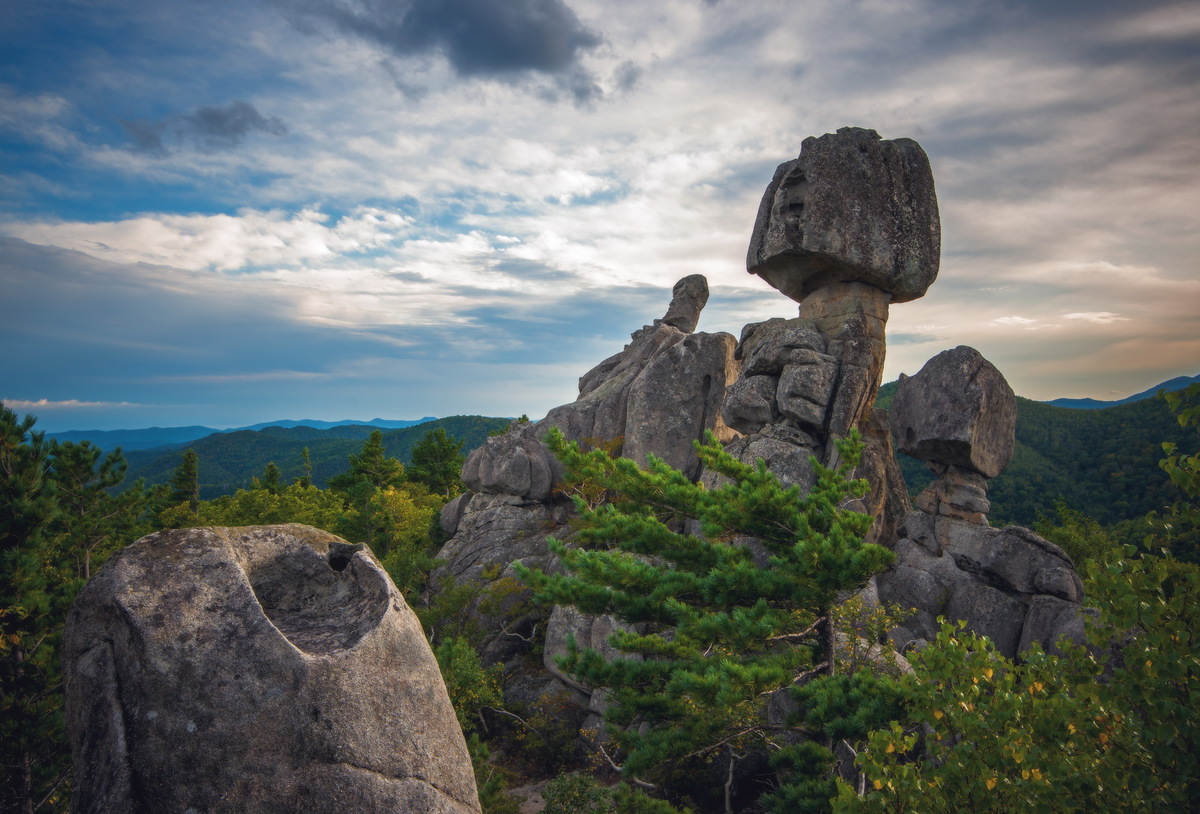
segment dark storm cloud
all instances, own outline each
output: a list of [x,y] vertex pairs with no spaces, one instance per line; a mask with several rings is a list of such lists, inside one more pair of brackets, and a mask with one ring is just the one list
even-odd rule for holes
[[173,146],[187,144],[208,152],[233,149],[239,145],[251,134],[257,132],[279,137],[287,134],[287,126],[275,116],[264,116],[252,105],[244,101],[236,100],[225,106],[204,106],[186,114],[171,116],[159,121],[122,121],[121,124],[138,149],[149,152],[164,154]]
[[577,100],[592,98],[599,92],[591,76],[579,66],[580,55],[602,43],[601,35],[585,26],[562,0],[423,0],[392,2],[386,0],[275,0],[296,26],[311,32],[314,19],[334,25],[338,30],[377,44],[398,57],[441,53],[459,76],[515,79],[531,71],[553,77]]

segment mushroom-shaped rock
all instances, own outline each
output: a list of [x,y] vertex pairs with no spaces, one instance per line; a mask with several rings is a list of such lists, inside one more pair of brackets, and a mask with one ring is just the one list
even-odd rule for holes
[[1016,417],[1015,395],[1002,374],[975,349],[964,345],[935,355],[916,375],[900,380],[890,415],[900,451],[918,459],[971,469],[989,478],[999,476],[1013,454]]
[[905,302],[921,297],[937,276],[940,254],[940,223],[931,169],[925,151],[912,139],[882,140],[874,130],[846,126],[835,133],[804,139],[799,157],[779,166],[762,199],[749,248],[746,268],[792,299],[800,302],[817,289],[836,283],[865,283],[889,293],[893,302]]
[[288,814],[303,811],[479,813],[470,758],[436,662],[414,614],[370,552],[307,525],[172,529],[151,535],[120,552],[81,592],[69,616],[64,641],[67,729],[73,752],[76,812],[183,812]]

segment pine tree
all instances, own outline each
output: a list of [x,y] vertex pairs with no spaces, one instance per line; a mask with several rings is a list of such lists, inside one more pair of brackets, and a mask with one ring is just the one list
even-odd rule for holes
[[313,470],[310,452],[308,447],[304,447],[301,452],[302,468],[302,474],[293,481],[293,483],[302,487],[307,487],[312,485],[312,474]]
[[272,461],[267,463],[261,476],[252,478],[251,487],[253,489],[263,490],[273,495],[279,495],[281,488],[281,473],[279,467]]
[[351,453],[348,457],[350,465],[349,471],[329,478],[327,482],[329,488],[349,492],[353,487],[365,483],[379,489],[389,486],[398,486],[406,480],[404,465],[396,458],[387,456],[384,448],[382,431],[376,429],[371,433],[359,454]]
[[65,756],[63,748],[61,694],[48,691],[60,678],[57,650],[65,599],[58,593],[59,561],[51,525],[60,514],[50,470],[50,445],[44,441],[44,433],[32,431],[36,420],[30,415],[19,421],[15,413],[0,404],[0,811],[33,812],[42,798],[62,781]]
[[[1161,447],[1167,456],[1159,462],[1160,467],[1186,496],[1176,501],[1155,517],[1153,522],[1176,558],[1185,561],[1200,564],[1200,450],[1187,455],[1175,442],[1164,442]],[[1175,416],[1180,427],[1200,429],[1200,384],[1193,384],[1184,389],[1173,393],[1160,393]],[[1196,441],[1192,439],[1192,449],[1196,449]]]
[[844,464],[835,472],[812,461],[818,480],[807,496],[796,487],[783,487],[762,461],[751,467],[727,455],[713,436],[696,449],[706,468],[728,481],[710,491],[653,457],[644,471],[627,459],[611,458],[602,448],[585,453],[553,429],[545,440],[574,478],[597,483],[609,494],[611,501],[592,509],[579,499],[581,528],[571,546],[550,541],[567,572],[551,574],[516,566],[533,588],[538,602],[572,605],[589,614],[611,614],[627,626],[609,640],[621,656],[607,660],[595,651],[580,651],[572,644],[562,667],[590,686],[609,690],[608,730],[624,753],[623,774],[649,778],[682,761],[721,758],[730,768],[747,747],[775,747],[764,708],[772,693],[832,669],[831,609],[840,593],[857,587],[891,561],[890,551],[862,541],[872,518],[841,508],[846,501],[865,493],[865,481],[846,479],[861,454],[858,436],[839,444]]
[[335,532],[350,540],[367,544],[382,558],[392,543],[388,525],[392,522],[388,499],[399,489],[407,491],[405,467],[397,458],[387,456],[384,449],[382,432],[375,429],[364,443],[361,453],[349,455],[350,471],[330,477],[327,484],[331,490],[342,495],[347,502],[347,510],[338,523]]
[[65,537],[65,548],[76,562],[76,575],[85,581],[91,578],[93,560],[101,562],[111,553],[134,538],[152,497],[141,481],[115,495],[111,492],[124,481],[127,466],[119,448],[103,457],[100,449],[85,441],[81,443],[53,443],[51,449],[51,474],[55,484],[60,513],[54,529]]
[[181,462],[175,469],[169,482],[169,493],[168,502],[170,506],[177,506],[186,505],[189,516],[194,518],[197,514],[199,503],[199,469],[198,456],[195,450],[189,448],[185,451]]
[[426,433],[414,447],[412,453],[412,461],[408,471],[411,479],[425,484],[434,493],[450,498],[462,490],[460,475],[465,457],[462,453],[465,441],[458,441],[447,434],[444,428],[439,427]]

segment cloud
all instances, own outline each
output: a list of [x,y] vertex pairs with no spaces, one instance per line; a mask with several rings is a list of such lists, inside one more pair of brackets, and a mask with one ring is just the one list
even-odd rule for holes
[[367,41],[396,57],[407,58],[441,54],[458,76],[519,82],[531,73],[552,77],[580,103],[598,97],[601,92],[590,72],[580,64],[583,54],[596,48],[603,40],[600,34],[582,23],[572,9],[561,0],[407,0],[275,0],[285,15],[303,29],[311,29],[314,20],[330,25],[342,33]]
[[1119,41],[1130,39],[1168,40],[1194,38],[1200,34],[1200,8],[1189,2],[1151,8],[1145,12],[1119,21],[1106,32],[1112,40]]
[[79,148],[80,141],[70,128],[75,114],[71,103],[60,94],[47,92],[34,95],[23,94],[9,85],[0,84],[0,133],[8,132],[29,143],[36,143],[56,152],[64,152]]
[[191,146],[206,152],[230,150],[241,145],[250,134],[259,133],[280,137],[287,135],[288,127],[275,116],[263,116],[253,105],[237,99],[225,106],[204,106],[186,114],[170,116],[158,121],[121,121],[120,123],[138,150],[161,155],[167,154],[169,146]]
[[86,253],[97,258],[121,262],[162,264],[182,269],[232,271],[250,268],[309,264],[342,255],[352,255],[386,247],[410,230],[411,219],[397,212],[371,207],[359,207],[335,221],[318,209],[310,208],[291,213],[245,209],[235,215],[183,215],[149,214],[120,221],[98,222],[25,222],[0,225],[0,231],[34,244],[57,246]]
[[937,341],[944,338],[934,334],[898,332],[887,335],[887,341],[889,345],[896,346],[922,344]]
[[[99,260],[84,254],[0,239],[0,344],[23,349],[4,358],[0,379],[48,401],[88,400],[130,404],[107,412],[94,408],[71,418],[66,410],[34,409],[48,429],[186,425],[237,426],[283,417],[358,418],[465,414],[536,415],[575,398],[577,377],[627,343],[629,334],[666,311],[671,292],[658,286],[613,284],[596,290],[549,283],[558,270],[515,261],[529,281],[488,290],[485,269],[473,280],[392,277],[389,262],[377,269],[369,267],[228,274]],[[454,247],[439,259],[459,264]],[[152,411],[135,412],[137,404],[160,405]]]
[[[1200,224],[1200,144],[1194,56],[1183,53],[1198,28],[1193,4],[1094,2],[985,4],[927,0],[884,3],[557,0],[270,0],[273,6],[223,0],[168,9],[125,2],[102,6],[49,0],[57,11],[15,14],[40,23],[0,30],[0,47],[43,42],[15,90],[0,94],[0,147],[20,177],[0,178],[0,196],[15,199],[0,231],[40,245],[24,284],[0,282],[9,343],[37,358],[6,362],[0,380],[62,381],[21,390],[21,395],[155,403],[174,400],[138,387],[173,375],[191,404],[235,403],[254,413],[238,424],[279,417],[270,407],[325,398],[343,418],[354,398],[371,414],[430,414],[437,398],[451,411],[534,413],[572,397],[571,383],[587,366],[619,349],[633,328],[663,313],[672,282],[692,272],[707,274],[713,294],[700,327],[735,333],[747,322],[795,314],[795,305],[744,271],[745,246],[762,191],[777,164],[798,154],[801,139],[854,123],[921,141],[934,164],[945,240],[941,277],[926,298],[890,310],[888,373],[913,372],[941,345],[971,344],[997,363],[1022,395],[1061,396],[1066,374],[1104,381],[1198,358],[1195,261]],[[115,149],[133,138],[113,117],[139,123],[145,149]],[[196,110],[195,98],[254,102],[241,119],[231,104]],[[285,112],[290,138],[268,137],[269,111]],[[53,47],[60,27],[94,48]],[[596,98],[599,84],[605,105],[561,105],[555,100]],[[392,389],[382,408],[369,388]],[[491,375],[503,363],[513,385]],[[47,246],[87,253],[68,258]]]
[[40,411],[65,409],[69,410],[80,409],[144,408],[152,405],[137,404],[128,402],[114,402],[84,401],[73,399],[56,401],[43,398],[33,401],[14,399],[0,399],[0,403],[12,410],[35,410]]
[[1120,316],[1111,312],[1078,312],[1065,314],[1063,318],[1071,320],[1080,320],[1098,324],[1111,324],[1115,322],[1120,322],[1129,321],[1129,318]]

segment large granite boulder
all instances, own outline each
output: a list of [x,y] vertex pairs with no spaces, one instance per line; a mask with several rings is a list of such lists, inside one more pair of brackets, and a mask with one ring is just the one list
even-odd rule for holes
[[562,473],[562,467],[540,440],[538,429],[534,423],[515,421],[506,433],[488,438],[482,445],[471,452],[462,468],[461,479],[470,490],[478,493],[511,495],[530,500],[543,500],[549,497],[552,487]]
[[922,296],[937,276],[940,256],[940,223],[931,168],[925,152],[911,139],[882,140],[874,130],[846,126],[835,133],[804,139],[799,157],[779,166],[762,199],[748,250],[747,268],[789,297],[800,302],[816,290],[835,283],[862,282],[889,293],[892,302],[906,302]]
[[277,814],[312,811],[476,813],[480,810],[469,756],[436,662],[415,616],[370,551],[305,525],[170,530],[150,535],[119,553],[82,591],[68,619],[64,643],[67,727],[75,766],[74,811],[118,814],[251,812]]
[[965,345],[941,353],[929,360],[916,375],[901,379],[890,413],[900,451],[918,459],[973,470],[990,479],[999,475],[1010,460],[1015,446],[1016,402],[1014,393],[999,370],[976,350]]

